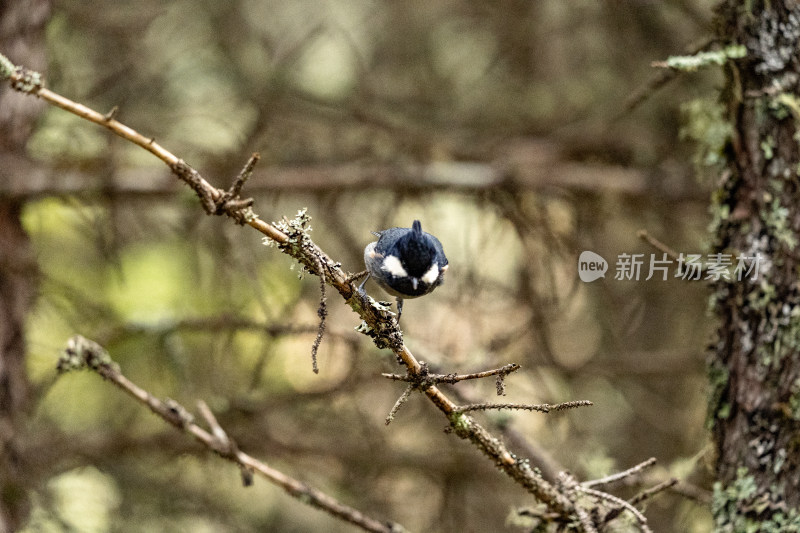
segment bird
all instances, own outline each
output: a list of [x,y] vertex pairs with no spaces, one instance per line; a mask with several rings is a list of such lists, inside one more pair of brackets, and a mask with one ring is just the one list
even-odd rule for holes
[[396,227],[373,233],[379,239],[367,245],[364,251],[364,258],[367,275],[359,287],[359,292],[364,292],[364,287],[369,278],[374,278],[384,291],[397,298],[398,323],[402,314],[404,299],[416,298],[430,293],[444,281],[444,277],[449,265],[441,243],[435,236],[423,231],[419,220],[414,220],[411,228]]

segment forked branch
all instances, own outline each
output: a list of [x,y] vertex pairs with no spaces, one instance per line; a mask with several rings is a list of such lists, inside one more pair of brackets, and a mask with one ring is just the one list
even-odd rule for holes
[[320,491],[277,470],[241,451],[220,425],[204,401],[198,405],[202,417],[208,422],[211,432],[195,423],[194,418],[184,407],[172,400],[160,400],[125,377],[105,349],[98,344],[79,335],[70,339],[58,362],[58,369],[60,373],[76,370],[87,369],[95,372],[147,407],[155,414],[176,428],[190,435],[207,448],[222,457],[236,464],[242,469],[243,484],[250,485],[253,472],[281,488],[293,497],[301,501],[357,526],[366,531],[381,533],[395,533],[405,530],[397,524],[376,520]]

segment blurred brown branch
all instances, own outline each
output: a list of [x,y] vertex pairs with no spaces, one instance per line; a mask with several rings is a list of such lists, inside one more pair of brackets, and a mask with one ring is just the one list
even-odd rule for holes
[[[314,193],[358,191],[369,188],[413,192],[445,190],[467,193],[509,188],[547,192],[559,191],[580,194],[594,194],[609,193],[631,198],[641,198],[656,194],[665,202],[705,202],[707,197],[692,184],[691,178],[677,168],[665,167],[651,171],[617,165],[569,160],[555,144],[532,138],[513,141],[491,160],[441,161],[426,163],[353,163],[274,166],[255,170],[246,185],[250,194],[272,194],[290,191]],[[93,171],[89,162],[83,169],[67,168],[50,168],[21,157],[9,157],[10,165],[0,169],[0,182],[5,192],[21,197],[70,194],[92,190],[131,196],[154,196],[173,195],[177,190],[169,174],[152,170],[120,169],[110,182],[107,173]]]
[[366,531],[385,533],[402,531],[402,527],[397,524],[378,521],[316,489],[277,470],[241,451],[217,422],[215,417],[204,402],[199,402],[199,410],[211,427],[211,433],[196,424],[193,417],[183,406],[172,400],[160,400],[125,377],[103,347],[78,335],[70,339],[58,363],[59,372],[84,369],[92,370],[121,389],[133,398],[147,406],[152,412],[176,428],[190,435],[210,450],[241,466],[246,485],[251,471],[255,472],[283,489],[293,497],[301,501],[357,526]]

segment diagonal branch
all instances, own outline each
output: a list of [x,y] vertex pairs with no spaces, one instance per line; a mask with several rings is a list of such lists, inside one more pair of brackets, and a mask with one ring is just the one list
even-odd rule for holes
[[[390,348],[407,369],[409,376],[414,377],[424,373],[423,367],[404,343],[396,320],[377,302],[356,289],[353,276],[347,273],[310,239],[306,223],[309,218],[303,210],[292,220],[272,224],[263,221],[253,210],[249,201],[239,199],[238,194],[250,167],[250,162],[228,191],[213,186],[195,169],[157,143],[115,119],[115,113],[102,114],[45,88],[39,74],[17,66],[0,53],[0,80],[7,80],[13,89],[36,97],[107,129],[150,152],[164,162],[174,174],[196,192],[207,214],[227,215],[240,224],[247,224],[263,234],[283,252],[297,260],[304,268],[320,277],[322,282],[335,288],[346,302],[364,321],[358,329],[372,338],[378,348]],[[588,511],[602,503],[602,497],[592,502],[577,502],[568,490],[548,482],[528,459],[516,457],[501,440],[464,412],[433,383],[421,390],[448,419],[453,433],[470,442],[492,461],[497,467],[540,501],[562,522],[569,522],[579,515],[584,529],[590,531],[595,529],[586,519]],[[171,408],[128,381],[111,365],[102,365],[97,371],[147,405],[157,414],[177,427],[184,429],[222,455],[279,483],[290,493],[303,495],[317,505],[330,511],[338,503],[242,453],[221,448],[213,436],[183,416],[186,412],[181,408],[174,413]],[[387,531],[386,527],[381,525],[376,531]]]
[[199,411],[211,428],[211,433],[196,424],[193,417],[183,406],[172,400],[160,400],[125,377],[105,349],[98,344],[79,335],[70,339],[58,362],[59,373],[83,369],[92,370],[146,406],[155,414],[178,429],[192,436],[199,442],[222,457],[239,465],[243,472],[244,483],[248,484],[251,471],[257,473],[270,482],[282,488],[293,497],[301,501],[357,526],[366,531],[380,533],[390,533],[404,530],[397,524],[378,521],[318,490],[277,470],[241,451],[218,423],[210,410],[204,402],[199,403]]

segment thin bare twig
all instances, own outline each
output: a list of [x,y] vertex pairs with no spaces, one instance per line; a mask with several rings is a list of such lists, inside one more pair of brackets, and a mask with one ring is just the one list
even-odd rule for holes
[[205,403],[199,404],[200,411],[212,429],[210,433],[196,424],[190,414],[177,402],[160,400],[125,377],[106,351],[98,344],[79,335],[70,339],[58,362],[59,372],[83,369],[92,370],[150,409],[154,413],[170,424],[192,436],[210,450],[248,470],[256,472],[270,482],[280,487],[296,499],[370,532],[390,533],[402,530],[399,525],[374,519],[320,491],[275,469],[239,450],[234,446]]
[[369,272],[368,270],[364,270],[359,272],[351,274],[347,276],[346,280],[348,283],[352,283],[360,279],[365,277]]
[[407,387],[402,394],[395,403],[387,416],[385,420],[385,424],[388,425],[393,421],[396,414],[399,409],[408,399],[415,388],[413,384]]
[[[659,89],[680,76],[683,72],[678,70],[668,69],[657,71],[654,75],[645,85],[639,88],[626,98],[622,110],[613,120],[617,120],[628,114],[649,98]],[[686,55],[693,55],[707,49],[716,39],[716,37],[712,37],[703,40],[686,48]],[[661,64],[656,64],[655,67],[661,67]]]
[[[617,503],[617,506],[608,511],[602,521],[604,524],[610,522],[626,510],[632,513],[643,525],[645,522],[644,517],[634,506],[672,487],[678,483],[677,479],[671,478],[639,493],[625,502],[615,497],[607,497],[604,499]],[[625,471],[596,480],[582,483],[580,485],[584,491],[597,496],[596,491],[588,487],[604,484],[608,484],[623,480],[627,480],[639,474],[656,463],[656,458],[651,458]]]
[[674,478],[671,478],[660,483],[637,494],[628,500],[631,505],[635,505],[645,501],[664,491],[673,487],[678,484],[678,479]]
[[[628,502],[608,493],[590,488],[584,484],[578,483],[572,475],[567,472],[561,472],[559,475],[559,481],[564,488],[569,492],[573,501],[577,500],[581,494],[591,496],[600,501],[608,502],[614,505],[616,509],[623,509],[631,513],[639,524],[641,531],[645,533],[653,533],[647,524],[647,520],[641,513],[641,512]],[[595,530],[595,521],[586,522],[587,517],[578,514],[584,529],[588,531],[590,527]],[[611,513],[604,519],[599,521],[601,524],[609,521],[618,515],[621,512],[617,510],[614,516],[609,517]]]
[[[230,438],[226,431],[221,427],[213,413],[208,406],[203,400],[198,400],[197,403],[198,410],[207,423],[213,436],[217,441],[219,448],[227,450],[227,457],[235,456],[239,450],[238,446],[234,440]],[[253,469],[239,464],[241,473],[243,486],[248,487],[253,484]]]
[[630,469],[598,479],[582,482],[581,486],[585,488],[599,486],[609,484],[638,474],[650,467],[655,465],[657,461],[655,458],[650,458],[636,465]]
[[317,334],[312,346],[312,369],[315,374],[319,373],[317,354],[319,347],[322,341],[326,326],[326,321],[328,314],[327,307],[326,284],[326,277],[325,272],[322,266],[322,262],[318,257],[316,263],[320,284],[320,298],[317,313],[320,320],[318,327]]
[[675,261],[679,261],[679,254],[671,248],[665,244],[653,237],[646,231],[646,230],[642,229],[637,232],[637,236],[641,239],[645,241],[658,250],[666,254],[671,259]]
[[705,506],[710,505],[712,498],[712,494],[711,492],[681,480],[680,482],[669,488],[670,491],[685,498]]
[[505,409],[514,410],[521,410],[536,411],[544,413],[548,413],[550,410],[550,404],[525,404],[503,403],[476,403],[457,407],[456,411],[460,413],[464,413],[472,411],[499,410]]
[[[454,384],[460,381],[488,377],[497,376],[498,383],[497,388],[499,396],[503,393],[502,377],[521,368],[518,364],[508,364],[500,368],[469,374],[431,374],[428,370],[428,365],[424,362],[420,362],[420,371],[417,375],[407,371],[405,375],[386,373],[381,375],[391,380],[408,382],[409,386],[395,404],[391,410],[386,420],[387,425],[393,420],[396,413],[409,397],[411,392],[415,389],[423,390],[440,383]],[[476,404],[468,407],[460,407],[456,410],[461,413],[471,410],[477,410]],[[527,408],[531,410],[544,410],[537,406],[533,409],[529,406],[517,408]],[[495,404],[484,404],[488,410]]]
[[604,500],[623,508],[632,514],[639,523],[641,530],[645,533],[652,533],[652,531],[647,524],[647,520],[638,509],[625,500],[610,494],[590,488],[587,488],[579,484],[576,490],[583,493],[593,496],[600,500]]
[[216,440],[219,448],[232,450],[234,447],[233,442],[218,422],[207,404],[202,400],[198,400],[197,404],[198,410],[206,421],[212,431],[212,434]]
[[456,407],[457,412],[461,413],[479,410],[498,410],[503,409],[522,410],[537,411],[545,413],[552,411],[557,411],[593,405],[592,401],[584,400],[578,400],[555,404],[525,404],[503,403],[479,403]]
[[239,196],[244,185],[251,176],[256,165],[260,159],[260,153],[254,153],[240,172],[228,192],[234,197],[238,197]]
[[[453,384],[461,381],[503,375],[507,375],[520,369],[522,367],[515,363],[511,363],[499,368],[485,371],[467,374],[426,374],[426,379],[432,383],[444,383]],[[413,376],[387,373],[383,373],[382,376],[390,380],[411,382],[418,381],[419,376]]]
[[[683,258],[683,254],[679,254],[670,247],[650,235],[646,230],[642,229],[637,232],[638,237],[665,254],[672,260],[678,262],[678,269],[679,275],[683,273],[683,268],[688,268],[686,260]],[[707,272],[701,264],[693,264],[691,268],[696,268],[696,275],[694,270],[692,270],[694,277],[691,279],[704,279]]]
[[[204,205],[208,214],[214,214],[219,215],[226,214],[235,220],[238,224],[243,225],[251,218],[256,215],[250,209],[254,202],[252,198],[240,199],[240,194],[244,185],[251,175],[255,166],[260,159],[260,154],[254,153],[237,176],[231,186],[227,191],[223,191],[220,197],[212,202],[204,199]],[[199,193],[202,199],[203,195]]]

